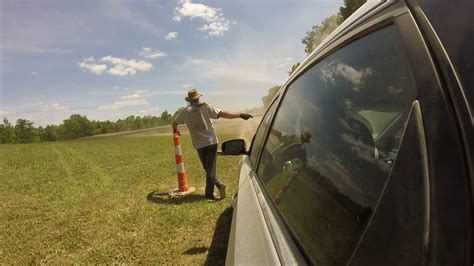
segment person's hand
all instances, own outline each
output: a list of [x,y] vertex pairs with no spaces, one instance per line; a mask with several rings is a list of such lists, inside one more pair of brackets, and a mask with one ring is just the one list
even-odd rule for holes
[[247,119],[253,118],[253,116],[249,114],[245,113],[241,113],[240,115],[240,119],[241,118],[245,120],[249,120]]

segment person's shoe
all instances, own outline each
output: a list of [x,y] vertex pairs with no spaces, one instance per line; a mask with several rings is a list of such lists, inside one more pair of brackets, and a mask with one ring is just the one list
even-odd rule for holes
[[205,198],[211,201],[214,201],[219,200],[213,195],[205,195]]
[[219,188],[220,195],[220,199],[224,199],[226,197],[226,193],[225,189],[226,191],[226,187],[225,185],[221,185]]

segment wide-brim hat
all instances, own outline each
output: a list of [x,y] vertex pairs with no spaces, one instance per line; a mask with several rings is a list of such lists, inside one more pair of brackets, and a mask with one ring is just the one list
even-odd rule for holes
[[193,88],[194,89],[189,90],[188,92],[188,96],[186,97],[185,98],[186,101],[191,102],[191,101],[199,99],[202,95],[203,94],[200,94],[197,90]]

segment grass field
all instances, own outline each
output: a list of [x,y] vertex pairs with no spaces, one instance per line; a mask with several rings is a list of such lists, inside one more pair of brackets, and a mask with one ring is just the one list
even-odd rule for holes
[[[213,203],[204,199],[205,175],[190,139],[184,129],[181,140],[189,186],[196,186],[196,192],[188,198],[171,200],[153,196],[163,194],[177,187],[173,142],[169,126],[127,133],[93,137],[78,140],[37,144],[9,145],[0,145],[0,264],[53,263],[119,263],[224,264],[232,211],[230,207],[230,195],[236,190],[236,179],[239,157],[218,157],[218,175],[228,187],[228,198]],[[240,136],[243,122],[217,124],[220,142]]]

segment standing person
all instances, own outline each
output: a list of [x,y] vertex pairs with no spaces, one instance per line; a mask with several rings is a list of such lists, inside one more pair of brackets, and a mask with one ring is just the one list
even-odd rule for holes
[[172,123],[173,132],[178,132],[178,124],[186,124],[189,130],[194,147],[197,151],[206,174],[206,179],[205,196],[210,199],[215,200],[214,193],[214,185],[219,189],[220,197],[222,199],[226,198],[225,186],[216,176],[217,149],[218,139],[211,119],[225,118],[228,119],[241,118],[245,120],[252,118],[252,115],[244,113],[238,113],[223,111],[215,107],[205,103],[201,103],[199,100],[202,95],[195,89],[188,90],[188,96],[184,98],[189,104],[186,108],[179,113]]

